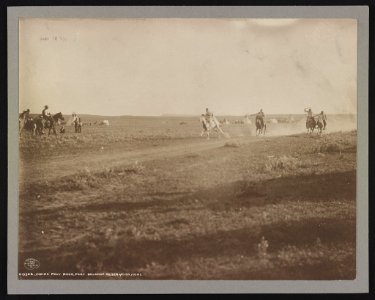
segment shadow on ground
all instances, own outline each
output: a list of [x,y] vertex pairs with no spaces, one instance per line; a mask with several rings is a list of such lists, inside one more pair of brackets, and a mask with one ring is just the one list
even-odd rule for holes
[[342,201],[355,201],[356,197],[356,171],[346,171],[348,172],[337,173],[315,174],[299,176],[288,176],[262,181],[239,181],[228,184],[215,186],[211,188],[200,190],[193,193],[154,193],[150,195],[151,200],[136,202],[123,201],[119,200],[115,201],[109,199],[96,203],[92,203],[76,208],[87,211],[104,211],[108,210],[127,211],[153,209],[164,211],[169,211],[185,209],[194,209],[205,207],[212,210],[221,211],[226,211],[278,203],[285,201],[307,201],[320,202],[331,201],[335,199]]
[[[233,257],[239,255],[257,257],[258,245],[262,237],[266,238],[269,244],[268,253],[276,253],[287,246],[308,247],[316,244],[317,240],[326,245],[336,245],[349,244],[355,246],[356,231],[355,219],[333,218],[323,218],[318,216],[314,218],[277,222],[263,226],[245,227],[237,230],[219,231],[215,233],[180,240],[176,239],[149,240],[137,239],[125,232],[118,232],[114,239],[108,240],[101,234],[90,234],[87,239],[80,240],[76,243],[60,249],[31,250],[20,254],[20,262],[30,257],[42,259],[44,263],[40,268],[39,272],[72,272],[77,271],[96,272],[102,268],[107,272],[116,272],[120,269],[137,270],[150,264],[171,265],[178,261],[206,257]],[[84,211],[134,211],[150,209],[153,211],[160,210],[202,209],[202,206],[210,210],[218,211],[231,210],[243,207],[259,207],[272,203],[279,203],[283,201],[331,201],[336,198],[344,202],[355,201],[355,189],[356,171],[317,175],[284,177],[263,181],[248,182],[242,181],[203,190],[190,194],[159,195],[153,193],[152,200],[140,202],[110,202],[94,203],[78,208]],[[250,270],[240,274],[234,272],[226,275],[226,279],[260,279],[264,278],[291,279],[334,279],[352,277],[355,269],[355,258],[339,263],[327,259],[314,265],[302,266],[291,266],[278,271],[277,276],[269,270],[256,274]],[[169,226],[178,226],[181,222],[185,225],[195,226],[183,219],[163,223]],[[341,276],[338,267],[349,270]],[[163,200],[158,197],[171,196],[172,200]],[[158,278],[164,278],[161,274]]]

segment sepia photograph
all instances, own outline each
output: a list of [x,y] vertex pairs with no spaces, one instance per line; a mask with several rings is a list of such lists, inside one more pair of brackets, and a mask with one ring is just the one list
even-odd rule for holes
[[45,279],[73,280],[356,280],[357,232],[357,58],[358,23],[356,18],[37,18],[20,17],[19,22],[19,128],[18,263],[17,276],[21,281]]

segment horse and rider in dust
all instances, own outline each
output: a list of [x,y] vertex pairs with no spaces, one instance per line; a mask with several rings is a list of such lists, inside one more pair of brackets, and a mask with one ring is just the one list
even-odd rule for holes
[[327,117],[323,110],[318,114],[314,115],[311,108],[306,108],[303,110],[307,113],[306,124],[306,128],[308,133],[312,133],[316,128],[318,129],[318,133],[321,134],[324,129],[325,131],[327,123]]
[[260,110],[256,115],[255,123],[256,127],[256,135],[264,133],[262,134],[264,135],[266,131],[266,128],[265,115],[262,109],[260,109]]
[[220,126],[220,122],[217,119],[213,114],[214,113],[210,112],[208,108],[206,108],[206,113],[201,115],[200,120],[202,124],[203,129],[201,133],[201,137],[205,134],[207,135],[207,139],[209,139],[210,131],[215,131],[222,134],[226,137],[228,137],[228,134],[223,131]]
[[48,128],[49,122],[51,122],[52,117],[50,112],[47,110],[49,109],[48,105],[45,105],[43,110],[42,111],[42,116],[41,114],[42,122],[42,131],[43,135],[45,133],[44,131],[47,126]]
[[61,112],[60,112],[56,114],[50,114],[48,105],[45,105],[39,120],[36,121],[36,125],[37,129],[40,133],[40,134],[44,134],[46,129],[48,129],[48,136],[52,131],[56,136],[56,127],[55,129],[56,124],[60,124],[60,120],[64,120],[64,118]]

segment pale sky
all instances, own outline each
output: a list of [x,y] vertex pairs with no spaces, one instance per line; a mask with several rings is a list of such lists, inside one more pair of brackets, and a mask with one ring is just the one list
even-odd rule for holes
[[30,107],[31,113],[41,113],[44,105],[48,105],[52,113],[61,112],[65,114],[129,115],[190,114],[203,114],[206,107],[218,115],[241,115],[258,112],[261,107],[266,113],[303,113],[304,107],[310,107],[317,113],[323,110],[329,113],[356,113],[357,97],[357,23],[355,19],[21,19],[20,24],[20,55],[19,59],[20,73],[20,111]]

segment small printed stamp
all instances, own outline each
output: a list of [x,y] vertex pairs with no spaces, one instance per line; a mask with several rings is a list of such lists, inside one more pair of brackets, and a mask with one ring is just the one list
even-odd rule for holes
[[27,258],[24,262],[24,267],[29,270],[33,270],[39,268],[40,264],[40,263],[37,259],[31,258]]

